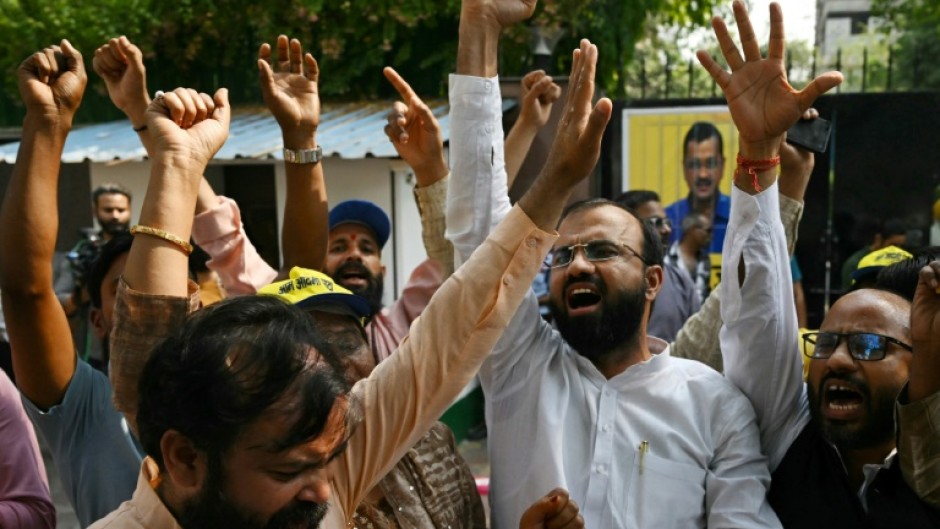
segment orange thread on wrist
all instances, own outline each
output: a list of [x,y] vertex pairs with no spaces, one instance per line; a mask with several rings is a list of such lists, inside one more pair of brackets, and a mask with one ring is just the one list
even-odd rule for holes
[[780,155],[768,159],[756,160],[745,159],[739,152],[736,159],[737,163],[737,168],[735,172],[735,179],[737,179],[740,170],[751,176],[751,183],[756,192],[761,192],[762,189],[758,182],[758,175],[759,173],[773,168],[780,164]]

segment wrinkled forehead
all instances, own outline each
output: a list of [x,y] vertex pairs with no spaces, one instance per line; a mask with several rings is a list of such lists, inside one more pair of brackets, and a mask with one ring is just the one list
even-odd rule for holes
[[601,239],[623,242],[636,247],[642,243],[643,238],[641,221],[624,209],[610,205],[603,205],[589,209],[572,212],[562,221],[558,228],[559,236],[554,248]]

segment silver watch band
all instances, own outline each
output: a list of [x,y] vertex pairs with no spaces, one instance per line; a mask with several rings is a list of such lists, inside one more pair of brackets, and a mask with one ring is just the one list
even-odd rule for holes
[[283,157],[285,162],[300,164],[314,164],[319,162],[322,158],[322,149],[319,145],[314,149],[283,149]]

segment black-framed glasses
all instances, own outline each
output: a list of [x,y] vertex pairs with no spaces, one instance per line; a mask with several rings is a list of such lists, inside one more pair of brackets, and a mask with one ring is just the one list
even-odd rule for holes
[[659,230],[665,227],[672,228],[672,221],[668,217],[652,216],[643,220],[648,223],[655,229]]
[[857,360],[866,361],[876,361],[884,358],[889,344],[894,344],[908,351],[912,351],[912,346],[904,343],[894,338],[874,333],[845,333],[823,332],[813,332],[803,334],[804,352],[808,357],[816,359],[825,359],[831,357],[841,340],[845,337],[850,355]]
[[610,260],[619,257],[623,255],[621,248],[625,248],[629,254],[635,257],[648,266],[648,262],[636,251],[626,243],[607,240],[593,240],[586,242],[558,248],[552,252],[550,264],[551,268],[560,268],[568,266],[574,258],[575,253],[578,248],[583,248],[586,260],[593,262],[598,262]]
[[698,170],[702,168],[715,169],[723,162],[722,158],[713,156],[703,159],[698,159],[696,158],[685,160],[684,165],[687,170]]

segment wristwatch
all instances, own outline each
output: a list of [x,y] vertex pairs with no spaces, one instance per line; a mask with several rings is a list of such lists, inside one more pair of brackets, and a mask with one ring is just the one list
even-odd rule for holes
[[322,158],[322,149],[319,145],[314,149],[283,149],[283,157],[285,162],[300,164],[317,164]]

